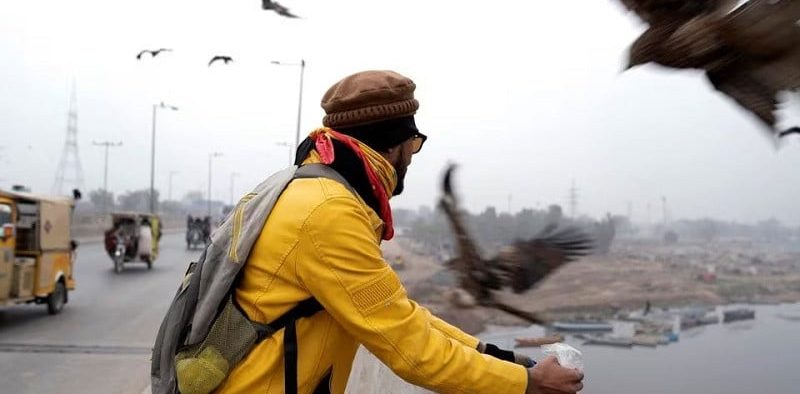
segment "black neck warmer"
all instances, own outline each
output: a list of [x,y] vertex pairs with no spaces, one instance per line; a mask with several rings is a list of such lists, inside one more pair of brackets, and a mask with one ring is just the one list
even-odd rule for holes
[[[380,213],[380,205],[377,200],[372,191],[372,186],[361,161],[358,156],[342,143],[333,139],[334,153],[335,157],[334,161],[329,166],[340,174],[356,191],[360,196],[374,212]],[[298,147],[295,165],[301,165],[310,152],[314,147],[314,141],[310,138],[306,138]],[[391,196],[391,191],[386,192]]]

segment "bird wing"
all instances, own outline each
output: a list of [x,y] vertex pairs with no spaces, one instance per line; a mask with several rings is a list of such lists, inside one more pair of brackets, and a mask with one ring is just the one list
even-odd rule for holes
[[[495,299],[490,290],[498,288],[496,284],[490,282],[495,279],[484,269],[485,263],[478,253],[477,246],[467,232],[461,217],[456,207],[453,194],[443,196],[439,204],[445,212],[455,233],[458,242],[459,256],[446,263],[449,268],[456,270],[459,286],[473,296],[479,304],[500,310],[515,316],[532,324],[545,324],[544,320],[536,314],[518,308]],[[448,168],[445,178],[445,189],[453,190],[450,184],[450,175],[454,167],[452,165]]]
[[783,52],[800,46],[800,27],[797,23],[800,18],[800,1],[792,0],[750,0],[725,18],[725,22],[722,27],[722,36],[728,44],[749,55],[761,57],[771,57],[778,56]]
[[284,8],[282,8],[277,10],[277,13],[282,16],[289,18],[298,18],[300,17],[296,15],[291,13],[288,9]]
[[215,56],[209,61],[208,66],[211,66],[215,61],[220,60],[224,60],[224,58],[220,56]]
[[139,52],[136,57],[138,59],[136,60],[141,60],[142,55],[149,52],[148,50],[143,50]]
[[293,14],[287,10],[281,10],[283,11],[278,11],[278,14],[285,17],[292,18],[298,18],[300,17],[294,14]]
[[562,266],[590,253],[594,244],[592,238],[582,230],[573,226],[566,226],[537,236],[528,240],[518,241],[492,259],[486,262],[494,277],[498,277],[502,287],[509,287],[516,293],[520,293],[530,289],[536,284]]
[[774,113],[778,104],[776,96],[778,91],[762,84],[751,75],[751,70],[742,64],[730,66],[720,70],[707,71],[707,77],[715,89],[723,93],[735,101],[742,107],[755,115],[767,126],[772,130],[774,128],[776,120]]
[[298,18],[298,16],[291,13],[288,8],[276,2],[272,2],[272,9],[277,13],[282,16],[290,18]]
[[620,0],[623,5],[629,10],[635,13],[644,21],[651,25],[679,23],[683,22],[703,14],[716,13],[723,15],[736,7],[738,0]]
[[479,284],[486,275],[483,269],[483,263],[477,245],[468,231],[458,207],[457,199],[453,191],[452,180],[452,174],[456,166],[451,164],[446,169],[442,185],[443,195],[440,199],[439,205],[443,210],[453,230],[457,245],[458,256],[447,264],[457,272],[461,287],[467,291],[479,301],[488,296],[488,291]]

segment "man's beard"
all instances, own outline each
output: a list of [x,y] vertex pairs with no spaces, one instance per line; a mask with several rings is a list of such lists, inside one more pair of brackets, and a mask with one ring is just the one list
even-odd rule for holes
[[397,177],[397,181],[396,185],[392,194],[394,196],[398,196],[403,192],[404,188],[404,180],[407,170],[407,166],[401,163],[397,163],[394,167],[396,172]]

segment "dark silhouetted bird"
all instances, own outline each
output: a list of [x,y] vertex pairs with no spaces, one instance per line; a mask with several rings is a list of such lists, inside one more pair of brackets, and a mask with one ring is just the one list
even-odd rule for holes
[[155,57],[162,52],[168,52],[172,51],[171,49],[167,48],[159,48],[161,49],[153,50],[143,50],[139,52],[136,56],[137,60],[141,60],[142,56],[147,53],[148,53],[152,56],[150,57]]
[[631,45],[628,68],[651,62],[674,68],[691,68],[704,70],[708,79],[715,88],[755,115],[769,130],[772,135],[782,136],[800,130],[793,128],[784,131],[776,130],[776,112],[779,92],[800,90],[800,27],[797,22],[800,18],[800,0],[751,0],[736,8],[736,0],[621,0],[624,5],[649,24],[649,28]]
[[439,203],[450,223],[458,246],[458,256],[447,263],[448,267],[456,271],[459,285],[473,300],[475,304],[504,311],[532,323],[540,324],[544,321],[534,314],[506,304],[497,299],[493,292],[507,288],[516,293],[521,293],[530,289],[544,278],[565,264],[589,253],[592,247],[592,239],[582,231],[574,227],[551,228],[529,240],[518,240],[504,249],[496,256],[488,260],[481,257],[477,245],[468,232],[458,207],[452,184],[452,175],[455,165],[450,165],[446,170],[443,182],[443,195]]
[[289,18],[298,18],[298,16],[291,13],[288,8],[274,1],[268,0],[262,0],[262,9],[267,10],[275,11],[278,15]]
[[218,61],[222,61],[226,64],[233,61],[233,59],[231,57],[227,56],[215,56],[209,61],[208,66],[211,66],[214,62]]

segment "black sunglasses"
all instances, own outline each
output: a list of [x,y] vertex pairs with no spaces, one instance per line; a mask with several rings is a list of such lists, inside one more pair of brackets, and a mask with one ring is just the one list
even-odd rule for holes
[[421,133],[417,132],[412,138],[413,145],[412,146],[412,153],[415,154],[419,152],[427,139],[427,136]]

